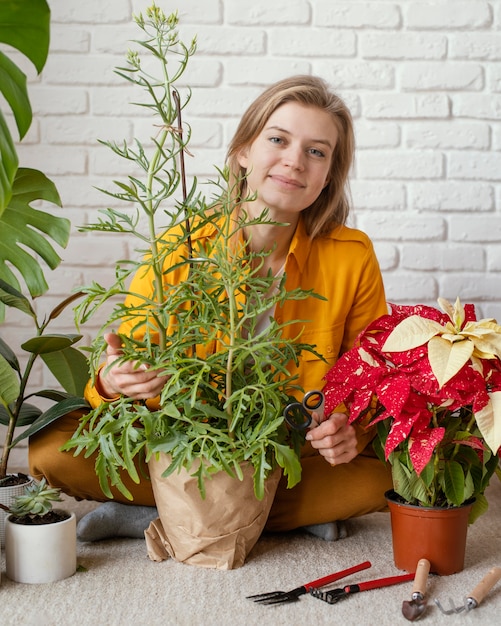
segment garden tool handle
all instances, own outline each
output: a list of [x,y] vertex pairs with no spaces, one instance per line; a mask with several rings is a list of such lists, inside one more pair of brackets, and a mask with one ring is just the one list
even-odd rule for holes
[[410,573],[408,574],[400,575],[382,578],[364,582],[354,585],[349,585],[344,588],[345,593],[354,593],[361,591],[369,590],[397,584],[410,581],[414,579],[414,573]]
[[370,561],[366,561],[351,567],[339,572],[329,575],[308,583],[304,585],[304,587],[308,593],[312,589],[318,588],[336,581],[350,575],[371,567],[372,565]]
[[423,598],[426,592],[427,580],[429,573],[431,565],[429,560],[425,558],[421,558],[418,562],[416,569],[412,591],[412,598]]
[[501,578],[501,567],[493,567],[482,579],[472,591],[469,595],[467,600],[475,607],[479,605],[493,587]]

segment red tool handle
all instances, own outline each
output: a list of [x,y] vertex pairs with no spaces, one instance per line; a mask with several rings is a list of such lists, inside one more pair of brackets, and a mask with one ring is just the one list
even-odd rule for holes
[[408,574],[400,575],[372,580],[353,585],[344,586],[344,591],[347,593],[354,593],[361,591],[369,590],[397,584],[413,580],[415,576],[414,572]]
[[371,567],[371,561],[366,561],[359,564],[339,572],[335,573],[305,584],[304,587],[308,593],[311,589],[318,588],[343,578],[353,573],[355,573]]

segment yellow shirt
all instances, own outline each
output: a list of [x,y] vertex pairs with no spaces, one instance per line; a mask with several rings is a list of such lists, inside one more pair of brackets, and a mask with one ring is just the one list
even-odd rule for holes
[[[329,235],[318,237],[312,240],[307,236],[301,219],[292,240],[285,265],[286,289],[290,290],[300,287],[321,295],[327,299],[308,298],[304,300],[290,300],[275,309],[275,318],[280,323],[290,320],[307,320],[285,327],[283,337],[294,338],[301,332],[300,342],[315,345],[315,350],[324,356],[324,361],[307,352],[301,355],[297,369],[293,369],[290,373],[298,376],[297,382],[305,391],[324,388],[323,377],[341,354],[352,346],[357,336],[371,321],[387,312],[384,288],[379,266],[370,239],[361,231],[343,226],[336,227]],[[140,269],[132,280],[129,292],[144,295],[153,293],[153,276],[151,271],[145,272]],[[89,381],[84,395],[91,405],[96,408],[104,399]],[[186,278],[187,267],[185,263],[169,273],[169,284],[177,284]],[[194,239],[209,239],[215,235],[214,225],[209,224],[194,233]],[[129,335],[137,321],[127,320],[120,325],[119,333]],[[183,251],[176,251],[165,261],[171,268],[179,261]],[[140,300],[130,294],[126,299],[126,304],[133,304]],[[148,405],[156,409],[159,405],[152,400]]]

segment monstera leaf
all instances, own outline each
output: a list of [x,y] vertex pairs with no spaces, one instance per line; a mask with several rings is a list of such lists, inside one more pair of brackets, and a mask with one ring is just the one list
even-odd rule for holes
[[[61,200],[53,183],[40,171],[20,168],[14,142],[4,116],[0,110],[0,278],[16,288],[20,288],[18,274],[22,277],[32,298],[43,294],[48,288],[39,259],[43,260],[51,270],[58,266],[61,260],[52,245],[51,241],[63,247],[67,244],[70,228],[69,221],[33,208],[31,204],[36,200],[45,200],[61,207]],[[0,42],[16,49],[30,59],[39,74],[45,64],[49,49],[50,27],[50,10],[45,0],[11,0],[0,2]],[[19,139],[23,138],[31,125],[32,112],[27,90],[26,76],[4,52],[0,52],[0,93],[11,110],[19,133]],[[0,306],[0,322],[3,318],[4,308]]]
[[0,218],[0,235],[2,242],[0,249],[0,278],[19,289],[19,283],[9,266],[14,266],[22,276],[32,297],[42,295],[48,288],[38,257],[39,255],[51,270],[58,266],[61,260],[48,239],[48,237],[62,247],[66,246],[70,232],[70,221],[31,207],[31,202],[42,199],[61,206],[61,201],[55,186],[45,175],[38,171],[19,167],[14,181],[11,201]]
[[[48,55],[50,36],[50,10],[45,0],[10,0],[0,2],[0,42],[15,48],[31,60],[39,74],[45,64]],[[8,57],[5,53],[0,52],[0,91],[13,113],[20,139],[22,139],[31,125],[32,113],[26,86],[26,76]],[[18,166],[18,160],[13,141],[3,115],[0,110],[0,217],[8,204],[12,191],[12,186]]]

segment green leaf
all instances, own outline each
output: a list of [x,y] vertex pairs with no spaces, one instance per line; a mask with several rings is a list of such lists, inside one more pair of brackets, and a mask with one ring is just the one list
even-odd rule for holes
[[459,506],[464,503],[465,479],[464,472],[460,464],[455,461],[451,461],[446,464],[444,470],[444,491],[447,498],[454,505]]
[[55,377],[66,392],[78,396],[82,396],[86,385],[89,379],[89,371],[87,359],[81,351],[71,347],[59,351],[47,353],[42,353],[41,357],[51,372]]
[[480,516],[487,512],[488,508],[488,502],[486,498],[483,494],[477,494],[475,501],[469,515],[468,522],[470,524],[474,523]]
[[36,314],[27,298],[22,293],[18,291],[5,281],[0,278],[0,301],[7,306],[15,308],[29,315],[34,319],[36,319]]
[[83,398],[69,397],[54,405],[42,414],[33,422],[31,426],[24,431],[12,442],[11,447],[16,445],[22,440],[33,435],[41,430],[61,417],[73,411],[80,410],[89,410],[89,405]]
[[17,375],[9,363],[4,357],[0,355],[0,401],[4,406],[8,406],[16,400],[20,392],[20,383]]
[[32,112],[26,84],[27,83],[26,76],[6,55],[0,52],[0,91],[11,108],[14,116],[19,133],[19,138],[22,139],[30,127],[32,120]]
[[[43,68],[48,55],[50,38],[50,10],[46,0],[1,0],[0,5],[0,42],[15,48],[31,60],[39,74]],[[21,140],[31,124],[32,114],[26,86],[26,76],[9,59],[5,52],[0,52],[0,92],[12,110]],[[18,166],[18,159],[12,137],[3,115],[0,110],[0,218],[11,200],[13,182]]]
[[46,0],[3,0],[0,4],[0,42],[5,43],[15,48],[29,58],[36,68],[38,73],[42,71],[48,55],[50,38],[50,10]]
[[32,297],[37,297],[46,292],[48,288],[38,256],[42,258],[50,269],[55,269],[60,263],[61,259],[48,239],[52,240],[62,247],[66,246],[69,239],[71,225],[69,220],[31,207],[30,202],[42,199],[61,206],[61,201],[55,185],[42,173],[36,170],[19,168],[14,181],[11,200],[0,218],[0,228],[2,235],[2,245],[0,249],[0,278],[18,288],[20,284],[12,282],[12,273],[9,264],[18,269],[24,280]]
[[0,336],[0,354],[9,364],[12,369],[19,373],[20,373],[20,367],[19,362],[15,353]]
[[0,110],[0,218],[11,199],[12,195],[12,187],[18,166],[18,159],[13,140],[9,129]]
[[31,353],[40,355],[63,350],[69,347],[81,339],[83,335],[73,334],[64,335],[60,334],[45,334],[47,335],[38,336],[28,340],[21,345],[21,348],[26,351]]
[[[16,422],[16,427],[23,427],[31,425],[41,414],[42,410],[37,406],[24,402],[20,408]],[[0,405],[0,423],[7,425],[9,422],[9,415],[4,407]]]

